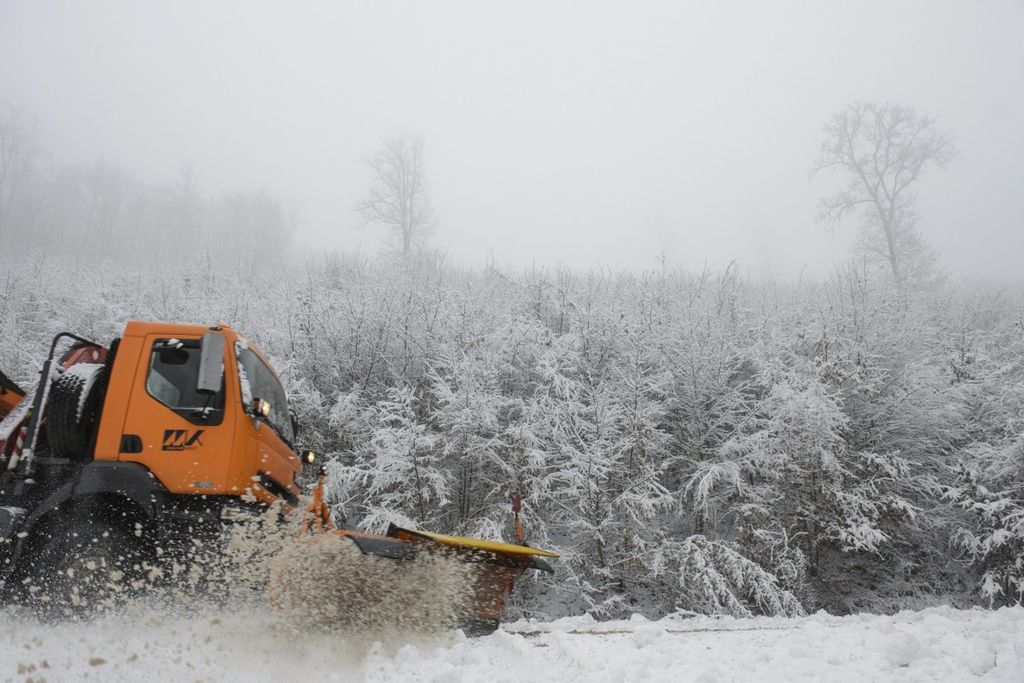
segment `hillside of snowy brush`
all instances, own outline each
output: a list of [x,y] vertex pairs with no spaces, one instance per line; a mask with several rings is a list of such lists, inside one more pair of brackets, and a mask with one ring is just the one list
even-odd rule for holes
[[523,524],[530,544],[560,552],[554,573],[521,581],[508,616],[551,618],[587,613],[602,619],[693,614],[748,616],[897,611],[941,604],[994,607],[1020,603],[1024,581],[1024,340],[1022,293],[936,280],[918,287],[850,263],[823,281],[772,281],[743,277],[738,271],[620,273],[533,269],[520,272],[454,269],[436,261],[390,263],[330,257],[295,264],[239,257],[230,269],[207,259],[170,266],[85,263],[32,253],[0,256],[0,367],[16,381],[31,387],[52,335],[66,329],[108,344],[130,319],[231,324],[264,350],[281,374],[302,427],[301,445],[323,453],[329,470],[328,493],[337,523],[377,532],[390,523],[507,541],[513,537],[509,504],[516,493],[524,499]]

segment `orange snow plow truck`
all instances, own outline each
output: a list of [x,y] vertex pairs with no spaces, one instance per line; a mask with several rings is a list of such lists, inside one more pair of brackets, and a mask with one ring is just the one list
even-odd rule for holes
[[[552,571],[544,559],[558,555],[522,544],[517,520],[518,544],[492,542],[394,527],[383,536],[335,529],[323,498],[323,471],[310,501],[305,503],[297,480],[316,457],[296,447],[298,426],[278,377],[259,349],[227,325],[210,327],[132,321],[108,347],[66,332],[55,336],[35,390],[25,391],[0,372],[0,578],[4,599],[67,606],[80,589],[69,587],[78,572],[129,572],[142,564],[174,561],[174,549],[192,547],[198,539],[223,538],[225,528],[253,513],[280,506],[282,522],[306,515],[295,527],[305,534],[334,534],[350,540],[361,553],[403,562],[425,552],[441,552],[474,565],[471,596],[456,622],[468,632],[485,633],[496,629],[506,597],[518,577],[529,569]],[[23,596],[29,584],[35,591]]]

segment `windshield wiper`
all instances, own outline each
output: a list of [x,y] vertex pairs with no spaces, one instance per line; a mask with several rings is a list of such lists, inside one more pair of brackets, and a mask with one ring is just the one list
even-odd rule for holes
[[212,394],[208,394],[204,405],[202,408],[194,409],[187,414],[191,418],[198,418],[205,422],[208,420],[211,412],[218,409],[210,405],[214,395]]
[[208,421],[211,412],[218,410],[211,406],[204,406],[203,408],[191,410],[187,415],[191,418],[197,418],[204,422]]

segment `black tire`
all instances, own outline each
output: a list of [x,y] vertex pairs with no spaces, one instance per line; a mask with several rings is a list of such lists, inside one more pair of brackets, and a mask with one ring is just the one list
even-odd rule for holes
[[59,618],[87,616],[108,611],[136,592],[133,584],[141,573],[142,556],[139,540],[121,528],[89,520],[80,520],[63,529],[56,530],[40,549],[31,557],[21,573],[23,577],[19,592],[21,602],[30,606],[40,615]]
[[103,364],[93,364],[79,363],[66,370],[53,381],[50,390],[46,420],[48,439],[54,457],[81,459],[87,457],[92,446],[107,383],[107,370]]

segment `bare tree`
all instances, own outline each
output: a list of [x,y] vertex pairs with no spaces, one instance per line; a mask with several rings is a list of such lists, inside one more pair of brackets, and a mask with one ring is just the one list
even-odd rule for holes
[[12,212],[20,194],[31,179],[43,152],[38,142],[35,119],[16,108],[0,108],[0,237],[3,237],[4,229],[12,218]]
[[849,214],[859,212],[862,220],[860,247],[884,260],[896,278],[903,279],[927,269],[933,259],[932,251],[916,228],[918,215],[914,207],[915,199],[914,186],[928,165],[943,167],[954,158],[956,151],[951,132],[938,130],[934,119],[917,114],[913,108],[892,104],[868,103],[852,103],[844,110],[833,115],[824,128],[826,138],[812,168],[812,174],[824,169],[838,169],[848,176],[846,187],[821,201],[819,216],[834,225]]
[[373,173],[373,185],[368,194],[356,207],[367,223],[379,223],[391,228],[394,237],[393,248],[406,258],[416,249],[421,249],[435,226],[435,219],[426,186],[423,157],[423,139],[417,136],[400,136],[383,141],[381,148],[368,163]]

